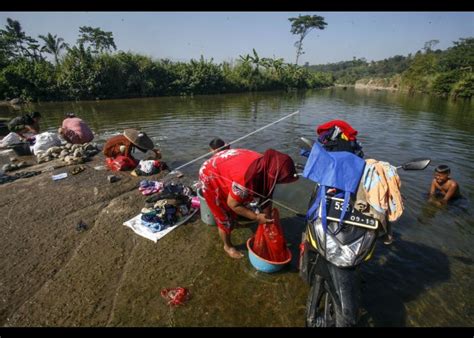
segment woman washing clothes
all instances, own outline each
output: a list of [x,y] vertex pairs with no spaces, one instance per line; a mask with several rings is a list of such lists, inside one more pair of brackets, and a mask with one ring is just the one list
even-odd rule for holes
[[124,133],[113,137],[108,140],[104,146],[103,152],[106,157],[106,163],[114,170],[131,170],[137,167],[140,162],[131,155],[137,149],[144,153],[150,150],[154,153],[153,157],[157,160],[161,158],[161,152],[157,149],[155,149],[153,141],[148,137],[146,133],[138,131],[134,129],[125,129]]
[[269,148],[263,155],[247,149],[228,149],[217,153],[202,165],[199,172],[203,195],[217,223],[219,234],[224,244],[224,249],[231,258],[242,258],[243,254],[234,247],[231,240],[231,232],[237,224],[237,216],[239,215],[262,224],[272,222],[271,215],[272,205],[271,201],[266,202],[263,207],[262,213],[252,211],[248,205],[254,198],[260,198],[261,203],[271,198],[276,184],[293,182],[298,179],[293,160],[287,155]]

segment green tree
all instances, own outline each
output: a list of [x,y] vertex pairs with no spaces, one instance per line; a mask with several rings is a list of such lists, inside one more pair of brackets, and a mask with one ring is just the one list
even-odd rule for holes
[[95,53],[100,53],[109,51],[113,48],[115,50],[117,49],[114,40],[112,32],[106,32],[97,27],[98,28],[94,28],[89,26],[83,26],[79,28],[80,36],[77,42],[81,44],[89,43],[93,48]]
[[425,49],[425,53],[431,52],[434,46],[438,44],[439,44],[439,40],[433,39],[434,40],[430,40],[426,42],[425,43],[423,49],[424,51]]
[[37,41],[26,34],[23,30],[19,21],[14,20],[10,18],[7,18],[7,24],[4,29],[0,30],[0,47],[2,50],[1,52],[9,58],[25,57],[29,57],[35,60],[41,59],[39,57]]
[[323,30],[327,24],[324,20],[324,18],[320,16],[314,15],[313,16],[307,15],[303,16],[299,15],[298,18],[289,18],[288,21],[292,22],[291,27],[291,33],[295,35],[299,35],[299,41],[295,42],[295,46],[297,50],[296,55],[296,60],[295,64],[298,65],[298,60],[300,55],[304,54],[302,48],[304,39],[310,31],[314,29],[318,29]]
[[81,99],[93,99],[97,97],[97,88],[101,86],[98,80],[99,71],[90,47],[85,48],[83,43],[68,49],[68,51],[59,67],[58,83],[65,97],[76,100]]
[[44,44],[40,51],[42,51],[53,55],[55,62],[56,65],[58,65],[58,58],[61,50],[67,48],[68,44],[64,42],[64,39],[60,37],[58,39],[56,34],[54,37],[51,33],[47,33],[49,34],[45,36],[43,35],[39,35],[39,38],[43,40]]

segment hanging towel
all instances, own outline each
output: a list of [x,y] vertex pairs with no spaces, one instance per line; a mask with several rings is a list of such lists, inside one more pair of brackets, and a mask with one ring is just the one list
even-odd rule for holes
[[386,162],[379,161],[372,159],[368,159],[366,162],[366,166],[361,180],[365,191],[368,203],[376,210],[381,213],[387,213],[389,221],[395,221],[402,215],[404,207],[400,190],[401,182],[395,167]]

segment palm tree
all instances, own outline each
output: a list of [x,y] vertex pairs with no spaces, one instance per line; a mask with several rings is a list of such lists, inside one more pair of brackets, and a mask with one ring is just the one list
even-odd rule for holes
[[23,32],[20,22],[7,17],[7,25],[5,26],[6,30],[0,30],[0,34],[2,38],[3,42],[7,48],[13,56],[25,56],[25,47],[21,45],[27,40],[27,35]]
[[42,49],[40,49],[40,45],[38,44],[36,40],[32,39],[28,41],[28,47],[31,51],[31,53],[28,51],[29,56],[35,61],[44,60],[44,59],[41,53],[42,53]]
[[49,53],[53,55],[55,60],[55,64],[58,65],[58,57],[61,50],[68,47],[68,44],[64,42],[64,38],[57,38],[57,35],[53,35],[49,32],[47,36],[41,35],[39,35],[39,39],[40,37],[44,42],[45,43],[41,50],[42,51]]
[[255,66],[256,68],[256,73],[260,72],[259,71],[259,67],[261,64],[261,60],[257,53],[255,49],[253,47],[253,52],[254,56],[249,56],[250,59]]

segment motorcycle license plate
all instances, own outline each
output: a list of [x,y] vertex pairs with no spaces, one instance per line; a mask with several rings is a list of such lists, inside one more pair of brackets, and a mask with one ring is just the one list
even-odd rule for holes
[[[343,223],[366,228],[373,229],[377,229],[379,221],[356,210],[348,202],[348,206],[343,221]],[[343,206],[344,200],[339,198],[333,197],[326,197],[327,209],[327,219],[333,221],[339,222]]]

